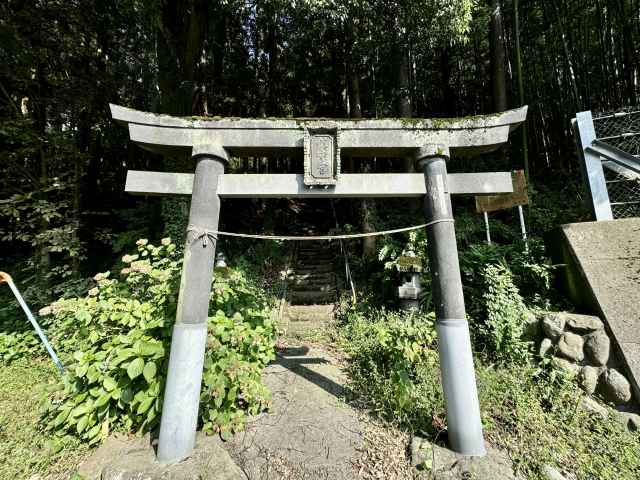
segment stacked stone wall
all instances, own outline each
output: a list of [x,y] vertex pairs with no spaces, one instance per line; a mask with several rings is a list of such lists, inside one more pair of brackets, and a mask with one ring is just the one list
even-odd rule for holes
[[550,357],[556,366],[576,376],[585,392],[590,395],[597,395],[607,402],[617,406],[629,405],[633,399],[631,384],[622,371],[621,365],[612,349],[611,341],[604,324],[598,317],[564,312],[545,312],[537,317],[535,326],[540,339],[538,350],[540,357]]

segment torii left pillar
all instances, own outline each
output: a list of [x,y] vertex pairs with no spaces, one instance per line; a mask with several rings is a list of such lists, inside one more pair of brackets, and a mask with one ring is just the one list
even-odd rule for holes
[[196,163],[181,281],[176,320],[173,331],[167,380],[165,390],[157,455],[158,461],[162,463],[175,463],[189,456],[194,449],[207,333],[207,322],[217,240],[213,232],[218,230],[220,206],[220,199],[217,191],[219,178],[224,172],[224,168],[228,161],[228,155],[222,147],[215,145],[195,145],[192,151],[192,157]]

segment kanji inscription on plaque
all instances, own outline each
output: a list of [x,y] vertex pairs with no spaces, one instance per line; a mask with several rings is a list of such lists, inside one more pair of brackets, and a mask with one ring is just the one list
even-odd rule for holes
[[313,177],[320,179],[327,179],[333,177],[334,149],[334,138],[329,135],[312,135],[311,140],[311,173]]
[[305,166],[304,184],[309,186],[320,185],[335,185],[340,171],[340,156],[338,140],[338,130],[319,129],[315,130],[308,128],[305,132],[304,146]]

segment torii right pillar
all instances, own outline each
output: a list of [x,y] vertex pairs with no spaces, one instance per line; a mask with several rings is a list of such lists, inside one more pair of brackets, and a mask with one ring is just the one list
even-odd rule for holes
[[428,249],[433,292],[433,298],[436,315],[441,374],[447,413],[448,436],[451,448],[458,453],[471,456],[481,456],[486,454],[484,443],[468,322],[466,316],[450,193],[447,184],[447,171],[446,162],[449,158],[449,150],[447,145],[429,145],[418,150],[416,157],[417,165],[424,174],[426,189],[424,200],[424,211],[427,222]]

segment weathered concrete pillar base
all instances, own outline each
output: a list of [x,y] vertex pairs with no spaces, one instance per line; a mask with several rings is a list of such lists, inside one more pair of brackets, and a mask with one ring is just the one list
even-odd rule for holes
[[160,439],[157,456],[159,462],[168,464],[182,460],[192,452],[195,444],[197,421],[207,333],[207,324],[176,324],[173,329],[171,349],[166,388],[161,421]]
[[195,448],[188,459],[174,464],[162,464],[158,462],[148,434],[143,437],[134,437],[123,434],[115,434],[109,437],[79,466],[78,472],[84,480],[246,480],[246,476],[225,450],[219,437],[199,433],[196,438]]
[[471,345],[468,324],[467,320],[439,320],[436,325],[439,342],[439,352],[442,380],[446,403],[448,436],[451,449],[460,454],[471,456],[482,456],[486,453],[484,445],[479,404],[476,391],[476,385]]

